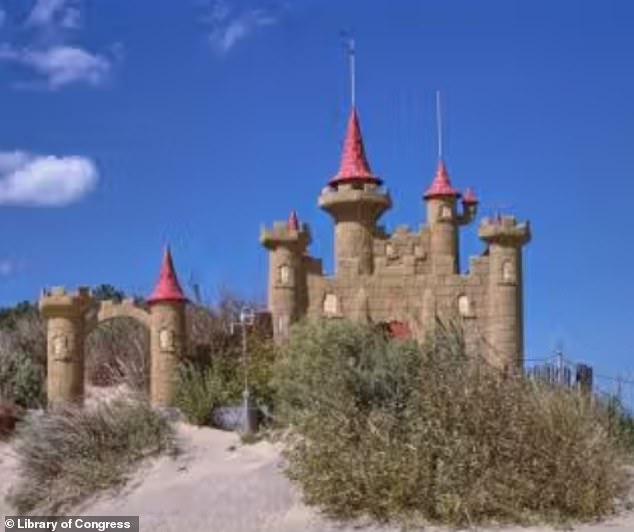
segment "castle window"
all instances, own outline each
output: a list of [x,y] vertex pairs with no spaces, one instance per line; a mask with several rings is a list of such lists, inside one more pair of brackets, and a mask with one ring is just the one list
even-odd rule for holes
[[170,352],[175,350],[175,337],[174,332],[168,329],[161,329],[159,333],[159,346],[161,351]]
[[336,315],[338,312],[338,300],[335,294],[330,293],[325,296],[323,304],[323,308],[324,314],[329,315]]
[[515,282],[515,274],[514,267],[512,261],[508,260],[503,263],[502,268],[502,278],[503,282],[507,282],[510,283]]
[[453,216],[452,208],[450,206],[446,205],[442,205],[439,212],[439,216],[440,220],[451,220]]
[[279,269],[279,282],[283,284],[288,284],[290,281],[290,269],[288,265],[282,265]]
[[458,312],[461,317],[467,317],[472,315],[471,307],[471,303],[467,295],[462,294],[458,298]]

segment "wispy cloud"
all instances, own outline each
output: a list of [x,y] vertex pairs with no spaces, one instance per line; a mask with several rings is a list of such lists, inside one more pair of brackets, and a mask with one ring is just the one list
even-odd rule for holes
[[225,54],[234,48],[236,44],[245,39],[260,28],[276,24],[278,20],[274,13],[270,10],[258,7],[252,7],[239,9],[224,0],[217,0],[211,4],[211,12],[204,18],[209,27],[208,39],[211,46],[217,53]]
[[6,20],[6,12],[0,6],[0,28],[2,28],[2,25],[3,27]]
[[37,27],[71,29],[78,29],[81,25],[81,12],[79,8],[79,2],[75,0],[36,0],[27,20],[27,25]]
[[44,50],[18,49],[6,45],[0,48],[0,61],[11,61],[29,68],[33,70],[44,78],[46,86],[51,89],[57,89],[71,84],[84,83],[94,86],[99,85],[108,79],[111,69],[111,61],[105,56],[90,53],[82,48],[62,45],[54,46]]
[[78,32],[82,27],[82,7],[84,0],[34,0],[25,22],[21,24],[13,42],[0,44],[0,62],[13,63],[37,75],[34,79],[13,83],[16,88],[45,89],[56,90],[70,85],[81,84],[95,87],[100,85],[109,79],[114,64],[121,55],[113,50],[109,53],[99,53],[91,51],[80,44]]
[[64,206],[75,202],[83,198],[95,188],[99,178],[97,167],[91,159],[79,156],[43,156],[21,151],[0,152],[0,205],[29,206]]
[[17,272],[18,266],[14,261],[7,259],[0,259],[0,277],[8,277]]

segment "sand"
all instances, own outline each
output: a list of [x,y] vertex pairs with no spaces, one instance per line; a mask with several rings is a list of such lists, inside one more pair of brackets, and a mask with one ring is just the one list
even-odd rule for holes
[[[164,457],[149,462],[136,472],[121,491],[102,494],[73,512],[85,515],[140,515],[141,531],[166,532],[251,532],[255,531],[296,532],[398,532],[397,528],[334,523],[322,517],[314,510],[303,504],[299,493],[283,474],[283,463],[277,446],[268,442],[261,442],[251,445],[242,445],[235,434],[208,428],[196,428],[180,423],[178,429],[185,451],[182,456],[175,459]],[[0,443],[0,495],[3,500],[8,488],[16,479],[15,460],[9,445]],[[634,512],[604,523],[574,527],[580,532],[634,532]],[[534,527],[530,528],[480,528],[480,530],[498,530],[502,532],[546,532],[554,529]],[[5,501],[0,500],[0,516],[11,512]]]

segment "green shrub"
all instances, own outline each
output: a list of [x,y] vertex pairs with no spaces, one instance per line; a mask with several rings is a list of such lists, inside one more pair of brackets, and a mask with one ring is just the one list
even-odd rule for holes
[[16,351],[0,350],[0,400],[17,405],[23,408],[38,408],[45,404],[46,399],[45,384],[45,377],[43,369],[39,364],[35,363],[29,355],[22,351]]
[[[180,367],[179,378],[175,395],[175,405],[183,412],[190,423],[198,425],[208,425],[211,421],[210,416],[212,409],[219,406],[227,406],[241,404],[244,387],[244,374],[245,370],[241,349],[229,349],[227,353],[198,357],[194,360],[185,361]],[[272,342],[255,336],[248,344],[248,383],[252,400],[256,406],[272,407],[274,392],[272,385],[272,370],[275,357],[275,349]]]
[[67,407],[52,409],[41,415],[31,415],[19,426],[16,434],[15,449],[18,459],[19,481],[11,490],[6,501],[20,513],[24,513],[37,508],[44,514],[49,513],[54,514],[79,502],[97,491],[122,484],[139,461],[146,457],[177,450],[174,429],[164,417],[142,401],[119,400],[108,403],[101,403],[92,408]]
[[369,514],[379,520],[422,520],[455,525],[474,524],[493,520],[514,522],[592,519],[609,513],[626,491],[623,461],[615,441],[605,429],[605,417],[600,408],[580,394],[542,386],[517,376],[504,376],[482,361],[467,357],[459,328],[439,325],[437,334],[420,347],[413,342],[392,342],[367,327],[344,322],[324,322],[296,326],[275,368],[279,415],[291,426],[295,437],[287,452],[289,477],[298,482],[308,503],[317,504],[333,516],[348,518]]
[[235,378],[227,378],[227,373],[219,369],[219,363],[211,366],[203,367],[189,362],[181,365],[179,369],[179,379],[176,389],[174,405],[180,409],[190,423],[201,426],[209,425],[211,421],[211,412],[214,407],[233,403],[239,398],[240,390],[230,385],[236,382]]

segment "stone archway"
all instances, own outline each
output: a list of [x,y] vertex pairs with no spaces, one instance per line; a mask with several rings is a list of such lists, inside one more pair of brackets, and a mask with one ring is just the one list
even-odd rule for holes
[[184,354],[187,344],[187,332],[185,320],[185,309],[187,302],[177,278],[169,248],[164,253],[158,282],[148,301],[148,309],[143,308],[129,298],[120,302],[110,301],[97,302],[87,288],[80,288],[74,293],[67,292],[62,286],[42,292],[39,303],[40,312],[47,322],[47,396],[49,404],[69,402],[84,402],[84,348],[86,336],[100,323],[120,317],[131,318],[148,327],[150,331],[150,399],[153,404],[167,406],[172,402],[179,361]]

